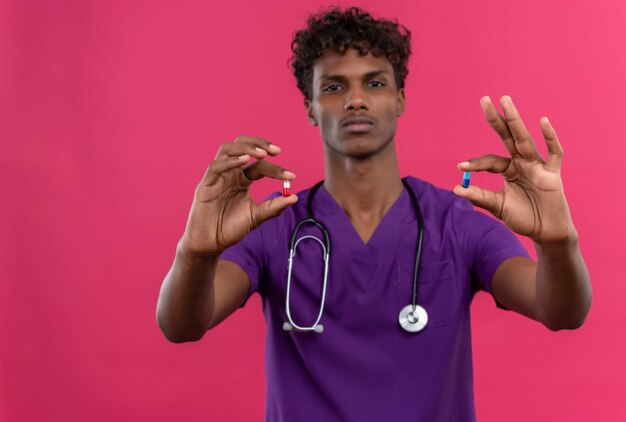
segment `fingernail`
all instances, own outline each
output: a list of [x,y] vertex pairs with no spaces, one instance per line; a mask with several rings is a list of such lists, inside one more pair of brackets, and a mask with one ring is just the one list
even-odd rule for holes
[[482,104],[485,104],[489,102],[491,102],[491,101],[489,96],[484,96],[480,99],[480,103]]
[[295,178],[295,174],[291,172],[287,171],[284,171],[283,174],[288,177]]
[[268,148],[273,150],[275,151],[279,151],[282,149],[276,145],[272,144],[270,144]]
[[266,151],[264,149],[257,147],[255,149],[258,153],[263,154],[261,153],[266,153]]
[[469,161],[463,161],[465,162],[461,162],[457,164],[457,168],[462,168],[467,167],[471,164],[470,163]]
[[238,157],[241,160],[247,160],[251,157],[250,156],[249,154],[245,154]]

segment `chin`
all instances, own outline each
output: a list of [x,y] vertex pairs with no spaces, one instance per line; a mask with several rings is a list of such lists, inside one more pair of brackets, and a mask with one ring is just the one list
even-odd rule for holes
[[364,160],[377,155],[386,149],[393,142],[393,136],[387,140],[383,140],[371,133],[364,133],[362,134],[352,134],[335,138],[328,142],[324,140],[325,147],[329,149],[336,155],[353,159]]
[[371,145],[355,145],[349,148],[344,148],[337,150],[333,151],[337,153],[342,156],[352,158],[352,159],[363,160],[371,158],[379,154],[379,153],[385,148],[379,145],[377,146]]
[[346,154],[354,158],[359,159],[365,159],[373,157],[385,152],[392,143],[392,141],[383,142],[377,141],[371,142],[365,142],[358,144],[354,144],[350,147],[345,149]]

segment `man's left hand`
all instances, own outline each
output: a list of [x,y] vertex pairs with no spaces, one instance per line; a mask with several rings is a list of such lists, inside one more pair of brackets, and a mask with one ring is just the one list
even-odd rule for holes
[[504,188],[499,192],[494,192],[475,186],[463,187],[458,185],[453,189],[456,194],[469,200],[475,205],[485,209],[504,222],[510,229],[519,234],[528,236],[537,243],[551,243],[573,240],[577,237],[565,196],[560,173],[563,151],[554,129],[546,116],[540,119],[540,125],[548,150],[547,162],[542,158],[510,97],[504,96],[499,100],[504,112],[504,117],[496,110],[489,97],[483,97],[480,102],[487,121],[500,137],[511,157],[506,157],[490,154],[457,164],[459,170],[472,172],[483,171],[501,174],[504,180]]

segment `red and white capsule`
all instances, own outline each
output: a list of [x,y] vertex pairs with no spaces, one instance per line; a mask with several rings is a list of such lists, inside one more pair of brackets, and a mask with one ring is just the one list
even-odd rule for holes
[[290,186],[290,181],[286,180],[283,183],[283,188],[282,192],[284,197],[287,197],[291,195]]

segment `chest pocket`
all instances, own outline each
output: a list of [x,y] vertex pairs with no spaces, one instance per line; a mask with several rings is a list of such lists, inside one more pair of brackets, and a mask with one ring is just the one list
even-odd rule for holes
[[[427,311],[429,318],[427,328],[439,327],[449,325],[459,309],[459,294],[452,259],[439,262],[422,263],[420,267],[417,303]],[[414,271],[414,265],[398,265],[398,310],[412,302]]]

